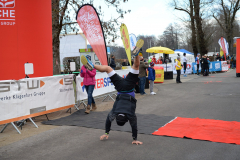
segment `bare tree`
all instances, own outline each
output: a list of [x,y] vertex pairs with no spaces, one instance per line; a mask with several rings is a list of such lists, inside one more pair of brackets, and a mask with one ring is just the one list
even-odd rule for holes
[[190,21],[190,27],[192,32],[191,35],[192,35],[191,37],[191,41],[192,49],[194,53],[195,57],[196,56],[198,52],[197,45],[197,37],[195,23],[194,15],[195,17],[194,10],[193,0],[187,0],[183,2],[181,2],[177,0],[173,0],[173,4],[172,4],[174,7],[174,9],[185,12],[189,17]]
[[187,0],[181,1],[177,0],[173,0],[171,4],[176,10],[182,11],[188,15],[189,20],[192,33],[191,42],[191,43],[195,57],[196,55],[199,51],[201,55],[205,54],[208,52],[207,48],[207,44],[205,34],[203,30],[203,24],[202,26],[203,21],[207,16],[210,6],[210,4],[212,4],[214,0]]
[[[76,26],[76,20],[74,19],[76,15],[72,15],[72,11],[73,11],[77,12],[78,8],[82,5],[86,4],[90,4],[94,5],[94,0],[52,0],[52,33],[53,55],[53,74],[59,74],[60,72],[60,60],[59,53],[60,55],[59,48],[60,42],[59,37],[60,33],[65,33],[65,34],[69,32],[75,33],[79,32]],[[114,42],[118,37],[116,33],[116,27],[120,26],[119,22],[119,18],[123,18],[127,11],[126,11],[120,8],[121,2],[125,3],[129,0],[101,0],[105,3],[102,4],[107,6],[116,8],[116,12],[118,13],[118,16],[111,19],[107,21],[103,21],[101,20],[106,38],[110,41]],[[102,10],[102,6],[95,6],[100,17],[100,19],[103,18],[104,14]],[[128,10],[129,13],[131,11],[129,10]]]
[[139,35],[138,34],[137,39],[142,39],[144,40],[144,44],[142,48],[143,53],[142,53],[144,58],[147,58],[149,54],[146,52],[147,49],[152,47],[156,46],[156,37],[152,35],[151,36],[147,35]]
[[218,14],[214,14],[214,12],[213,11],[213,16],[216,20],[223,30],[226,36],[226,39],[229,44],[230,52],[231,53],[233,54],[233,39],[234,27],[234,23],[236,19],[236,14],[240,8],[239,1],[240,3],[240,0],[229,0],[225,1],[223,0],[219,0],[218,3],[221,8],[221,9],[218,10]]
[[110,51],[112,55],[114,55],[116,59],[127,59],[127,55],[125,49],[125,48],[117,46],[108,46],[110,47]]
[[198,41],[199,45],[199,51],[201,55],[207,54],[208,52],[206,46],[205,40],[205,36],[202,28],[202,18],[200,14],[201,5],[200,2],[202,0],[194,0],[193,3],[195,15],[194,18],[196,22],[197,32]]

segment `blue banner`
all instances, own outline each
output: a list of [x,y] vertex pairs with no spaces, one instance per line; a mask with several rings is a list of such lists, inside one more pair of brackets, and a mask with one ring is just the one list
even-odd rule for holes
[[213,71],[222,71],[221,62],[222,61],[214,61],[213,63],[212,61],[212,65]]
[[[210,62],[209,68],[209,72],[211,72],[222,71],[221,62],[222,61],[213,61],[215,62]],[[193,71],[194,74],[197,73],[197,67],[196,62],[194,62],[192,63]],[[199,72],[201,72],[201,65],[199,65]]]
[[[197,66],[196,62],[193,62],[192,65],[194,75],[196,72],[197,74]],[[201,65],[199,65],[199,74],[201,71]]]

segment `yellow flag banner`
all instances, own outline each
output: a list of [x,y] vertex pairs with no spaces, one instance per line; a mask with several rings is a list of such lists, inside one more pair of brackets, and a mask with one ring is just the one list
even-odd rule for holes
[[120,28],[121,36],[125,49],[128,59],[128,60],[130,64],[131,65],[132,65],[131,62],[131,54],[130,45],[130,41],[128,32],[127,28],[125,24],[122,24]]
[[224,53],[221,47],[220,48],[220,56],[221,58],[224,54]]

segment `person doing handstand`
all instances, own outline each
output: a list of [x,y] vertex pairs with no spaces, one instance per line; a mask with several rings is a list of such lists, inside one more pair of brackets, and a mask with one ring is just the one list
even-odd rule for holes
[[132,135],[133,139],[132,144],[143,144],[143,143],[137,140],[137,135],[138,131],[137,126],[137,118],[135,113],[137,100],[135,99],[135,95],[134,91],[136,83],[140,80],[138,78],[139,72],[139,68],[140,62],[138,54],[138,52],[135,56],[133,65],[129,73],[126,77],[125,79],[119,76],[110,66],[102,65],[93,65],[92,62],[83,56],[81,58],[82,63],[91,70],[91,69],[95,68],[97,70],[101,72],[106,72],[110,78],[112,83],[114,84],[115,88],[118,92],[115,103],[114,104],[112,109],[108,115],[106,120],[105,127],[105,132],[106,133],[101,136],[100,135],[100,140],[108,139],[112,121],[116,118],[116,121],[119,126],[123,126],[128,120],[130,124],[132,129]]

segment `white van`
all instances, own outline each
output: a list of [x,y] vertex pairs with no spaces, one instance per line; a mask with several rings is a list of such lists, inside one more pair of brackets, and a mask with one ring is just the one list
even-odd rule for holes
[[69,65],[69,61],[73,61],[76,62],[76,70],[80,69],[82,65],[80,58],[83,54],[84,55],[90,58],[93,63],[98,65],[101,64],[98,58],[94,52],[93,52],[92,48],[88,48],[87,41],[87,40],[84,34],[83,33],[80,33],[76,34],[72,34],[64,35],[60,35],[60,62],[61,72],[68,72]]

